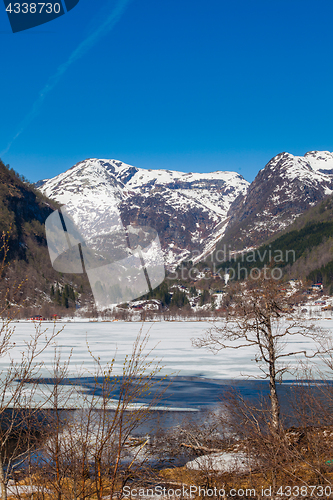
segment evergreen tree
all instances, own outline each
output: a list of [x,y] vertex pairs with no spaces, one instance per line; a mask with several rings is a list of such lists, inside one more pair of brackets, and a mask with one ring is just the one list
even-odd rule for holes
[[176,289],[173,294],[171,300],[170,305],[173,306],[180,308],[184,307],[185,305],[189,303],[185,292],[178,289]]
[[199,305],[202,306],[210,301],[210,294],[208,290],[204,289],[201,294],[200,297]]

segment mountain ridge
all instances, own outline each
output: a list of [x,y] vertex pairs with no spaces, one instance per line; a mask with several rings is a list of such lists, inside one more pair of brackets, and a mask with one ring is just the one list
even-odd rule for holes
[[119,210],[123,224],[149,225],[158,232],[167,266],[172,267],[184,259],[197,261],[227,243],[236,251],[260,245],[271,236],[288,227],[297,217],[329,195],[333,193],[333,154],[328,151],[309,151],[303,157],[284,152],[275,156],[259,172],[251,184],[236,172],[218,171],[207,173],[197,173],[137,168],[117,160],[89,159],[80,162],[52,179],[41,181],[38,188],[47,196],[69,206],[69,210],[76,222],[87,226],[93,217],[101,217],[106,208],[111,211]]
[[220,244],[232,244],[234,250],[243,250],[249,247],[255,247],[262,243],[272,235],[277,233],[292,224],[295,219],[310,207],[315,205],[333,192],[333,153],[328,152],[310,151],[302,157],[293,155],[285,152],[277,155],[273,158],[261,169],[245,194],[241,194],[230,207],[228,215],[230,219],[227,229]]
[[230,205],[239,194],[247,189],[249,183],[239,173],[219,171],[205,174],[195,173],[187,173],[169,170],[140,169],[116,160],[88,159],[75,165],[65,172],[45,182],[39,188],[44,194],[66,205],[75,222],[83,227],[93,214],[97,217],[102,217],[106,209],[113,213],[118,207],[124,225],[148,225],[156,229],[159,235],[167,264],[172,264],[191,256],[195,251],[199,256],[215,236],[215,230],[221,230],[221,223],[226,218]]

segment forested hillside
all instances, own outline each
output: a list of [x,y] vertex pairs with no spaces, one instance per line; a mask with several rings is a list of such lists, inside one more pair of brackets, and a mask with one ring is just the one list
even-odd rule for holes
[[[45,230],[44,224],[46,219],[58,206],[54,201],[49,200],[18,174],[0,161],[0,233],[5,232],[8,238],[8,251],[6,259],[5,275],[0,284],[0,290],[2,298],[6,297],[9,304],[19,302],[25,315],[43,314],[42,315],[58,314],[70,307],[76,307],[76,303],[80,301],[80,297],[85,301],[90,295],[90,288],[85,276],[61,275],[52,268],[46,243]],[[19,283],[22,283],[19,293],[14,293]]]
[[215,253],[214,260],[218,269],[236,269],[241,268],[241,280],[254,266],[262,269],[263,265],[282,268],[284,274],[290,278],[299,278],[312,281],[322,281],[329,288],[333,280],[333,197],[329,196],[314,207],[312,207],[294,221],[292,225],[255,250],[238,254],[237,258],[228,258],[219,263],[219,255]]

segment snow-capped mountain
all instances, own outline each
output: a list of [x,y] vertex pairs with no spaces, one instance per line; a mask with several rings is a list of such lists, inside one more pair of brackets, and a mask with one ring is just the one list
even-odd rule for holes
[[333,193],[333,153],[328,152],[311,151],[302,156],[294,156],[286,152],[273,157],[258,174],[246,193],[242,193],[231,206],[228,214],[230,218],[223,243],[228,243],[234,249],[241,249],[256,246],[290,225],[296,217],[303,213],[306,209],[316,204],[326,196]]
[[67,206],[67,211],[88,236],[110,231],[110,227],[119,225],[119,215],[124,226],[132,225],[149,226],[155,229],[159,236],[167,265],[172,265],[186,258],[194,258],[211,249],[224,233],[228,219],[227,215],[231,205],[239,195],[246,195],[249,184],[239,173],[218,171],[211,173],[186,173],[169,170],[148,170],[137,168],[115,160],[87,159],[52,179],[40,181],[36,185],[45,195]]
[[295,218],[333,192],[333,153],[327,152],[311,151],[302,156],[294,156],[288,153],[278,154],[260,171],[251,185],[239,173],[219,171],[210,173],[186,173],[169,170],[148,170],[134,167],[117,160],[88,159],[77,164],[65,172],[52,179],[41,181],[36,185],[45,195],[67,206],[68,212],[88,237],[109,232],[111,227],[135,225],[152,227],[158,232],[166,264],[172,266],[184,259],[198,260],[212,251],[217,244],[228,243],[232,251],[256,246],[290,225]]

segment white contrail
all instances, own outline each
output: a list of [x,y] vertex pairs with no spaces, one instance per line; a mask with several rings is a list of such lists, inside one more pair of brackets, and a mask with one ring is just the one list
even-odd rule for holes
[[82,57],[100,38],[111,30],[119,20],[130,0],[119,0],[110,14],[100,26],[84,40],[82,41],[65,62],[58,67],[56,73],[50,78],[48,83],[42,89],[30,112],[26,116],[21,123],[18,131],[4,150],[0,152],[0,157],[7,153],[14,142],[27,127],[39,112],[44,100],[47,95],[57,84],[70,65]]

